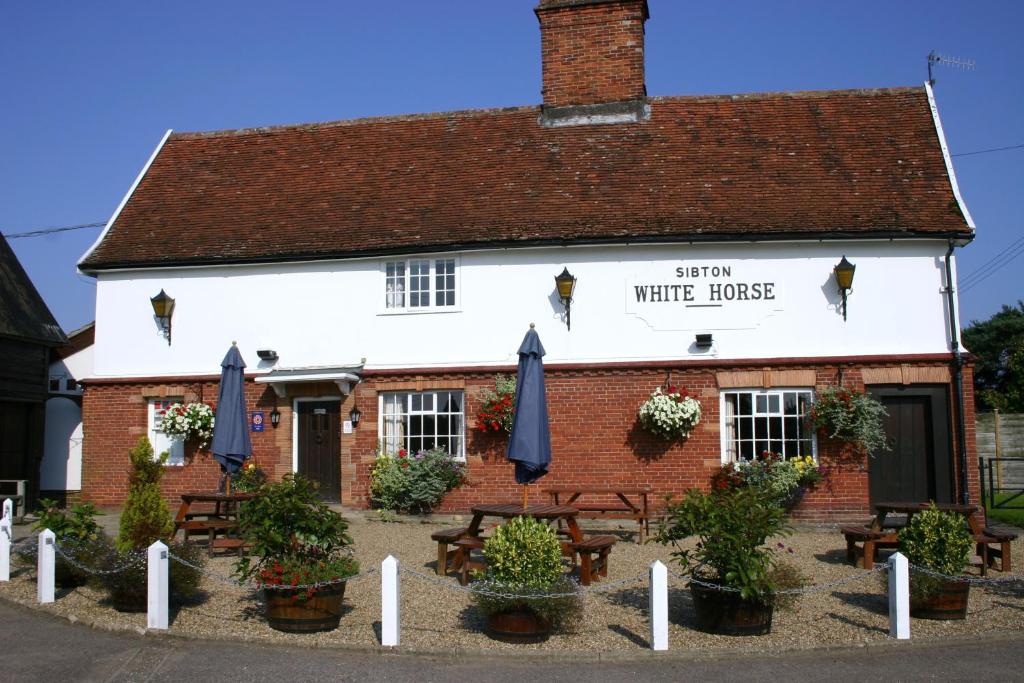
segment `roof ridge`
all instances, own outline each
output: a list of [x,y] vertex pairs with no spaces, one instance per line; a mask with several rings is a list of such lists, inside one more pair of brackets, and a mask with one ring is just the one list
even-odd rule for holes
[[[470,109],[361,117],[320,122],[285,124],[205,131],[175,131],[170,138],[176,140],[200,139],[285,132],[306,131],[383,123],[460,118],[468,118],[541,111],[541,104],[490,108]],[[695,102],[778,99],[806,99],[842,96],[873,96],[906,93],[925,93],[923,86],[898,86],[885,88],[859,88],[826,90],[770,91],[739,93],[651,96],[646,99],[651,103],[691,101]]]

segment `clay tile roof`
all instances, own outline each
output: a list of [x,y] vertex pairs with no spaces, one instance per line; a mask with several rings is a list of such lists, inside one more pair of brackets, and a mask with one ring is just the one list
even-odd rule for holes
[[924,88],[651,99],[649,119],[637,123],[548,127],[539,124],[539,107],[445,113],[223,132],[172,134],[108,232],[80,266],[89,271],[114,268],[352,257],[468,248],[546,244],[838,236],[972,237],[973,233],[954,196]]

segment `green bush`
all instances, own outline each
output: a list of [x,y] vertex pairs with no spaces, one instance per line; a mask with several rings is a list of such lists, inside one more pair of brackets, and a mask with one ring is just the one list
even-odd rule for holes
[[[788,534],[790,530],[784,520],[784,510],[758,487],[751,486],[717,491],[707,494],[691,489],[682,501],[674,504],[670,499],[667,509],[668,517],[659,530],[657,542],[677,546],[672,554],[685,571],[700,579],[716,581],[727,587],[738,589],[744,599],[775,603],[773,592],[787,586],[780,586],[774,550],[764,545],[769,537]],[[678,548],[678,541],[696,535],[699,541],[694,549]]]
[[[97,576],[98,583],[106,589],[116,607],[126,610],[145,609],[147,580],[145,552],[152,543],[159,540],[167,544],[172,554],[200,567],[204,564],[204,559],[195,546],[173,541],[174,525],[168,506],[161,496],[159,483],[167,457],[165,452],[156,460],[148,438],[142,436],[136,446],[129,451],[131,470],[129,480],[129,492],[124,505],[116,545],[105,552],[99,568],[105,571],[120,570],[112,573],[102,573]],[[169,580],[172,596],[178,600],[191,596],[196,592],[201,579],[201,570],[171,560],[169,566]]]
[[[76,505],[67,510],[60,508],[56,501],[49,499],[41,499],[39,503],[41,507],[37,510],[38,521],[33,525],[33,531],[40,532],[47,528],[53,532],[61,552],[56,554],[55,571],[55,583],[63,587],[70,587],[82,585],[88,580],[90,573],[63,557],[68,554],[76,563],[89,567],[94,567],[101,553],[97,554],[97,543],[104,534],[94,517],[99,513],[91,503],[84,503]],[[23,553],[22,557],[26,560],[36,552],[34,547],[30,552]]]
[[[342,516],[331,509],[318,498],[316,484],[300,476],[288,474],[282,481],[264,486],[261,495],[242,504],[239,514],[239,527],[242,534],[252,547],[250,556],[242,557],[236,565],[236,572],[242,579],[253,579],[262,585],[296,585],[336,579],[345,579],[358,573],[358,564],[348,551],[352,541],[347,532],[348,524]],[[312,597],[314,590],[309,590],[305,597]]]
[[[488,566],[481,580],[475,584],[474,601],[485,614],[494,614],[512,609],[527,609],[551,622],[555,629],[564,629],[574,624],[582,614],[582,600],[578,593],[576,584],[563,574],[561,544],[553,529],[543,522],[527,517],[517,517],[495,530],[494,535],[485,542],[484,551]],[[502,596],[488,595],[499,592]]]
[[437,506],[446,493],[461,484],[464,478],[464,465],[441,449],[422,451],[410,456],[401,448],[395,457],[381,453],[376,459],[371,474],[371,501],[377,508],[391,510],[405,510],[416,513],[425,513]]
[[[963,516],[958,513],[939,511],[933,503],[928,508],[914,515],[909,524],[900,531],[898,544],[900,552],[906,556],[910,564],[949,576],[958,576],[967,567],[974,544],[973,538],[967,528]],[[919,572],[913,575],[910,588],[917,595],[928,594],[938,589],[943,580]]]
[[121,515],[117,547],[122,552],[144,549],[156,541],[170,539],[174,531],[173,520],[169,509],[160,492],[159,481],[163,474],[163,466],[167,459],[167,453],[162,453],[159,459],[154,459],[152,447],[147,437],[143,436],[134,448],[129,451],[131,469],[129,491]]

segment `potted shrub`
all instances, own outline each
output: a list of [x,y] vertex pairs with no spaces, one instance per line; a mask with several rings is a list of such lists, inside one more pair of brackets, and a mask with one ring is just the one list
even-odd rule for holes
[[161,495],[159,481],[163,474],[167,452],[155,459],[148,439],[144,435],[129,453],[131,469],[129,483],[129,492],[123,507],[116,544],[110,547],[104,537],[98,538],[98,544],[105,547],[98,568],[103,570],[95,576],[100,585],[106,589],[115,608],[121,611],[145,611],[147,603],[147,580],[146,551],[153,542],[159,540],[167,544],[171,554],[186,561],[188,565],[175,561],[169,563],[169,581],[172,598],[179,600],[196,595],[201,578],[199,567],[205,562],[196,546],[173,540],[174,524],[168,507]]
[[912,569],[916,567],[947,576],[959,576],[967,566],[974,543],[973,538],[965,525],[963,516],[954,512],[942,512],[933,505],[915,514],[907,525],[899,532],[899,551],[905,555],[912,567],[910,585],[911,617],[948,620],[965,618],[969,593],[969,582],[943,578]]
[[264,485],[261,495],[243,504],[239,512],[239,530],[252,548],[252,555],[241,558],[236,565],[236,573],[244,579],[255,580],[263,591],[266,617],[270,626],[276,630],[299,633],[333,630],[339,625],[346,580],[358,572],[358,563],[350,554],[351,539],[347,532],[348,524],[340,514],[332,510],[318,498],[316,484],[297,475],[288,474],[281,482]]
[[474,585],[473,600],[487,618],[487,634],[495,639],[510,642],[539,642],[547,639],[553,629],[560,630],[570,628],[582,613],[582,601],[577,591],[577,584],[563,572],[561,544],[554,530],[546,524],[533,518],[518,517],[497,528],[483,546],[488,568]]
[[[777,561],[774,549],[764,546],[767,538],[790,533],[784,521],[784,511],[755,486],[711,491],[707,494],[691,489],[679,503],[668,502],[667,519],[659,530],[657,541],[677,547],[672,554],[692,580],[690,586],[699,630],[728,635],[758,635],[770,632],[774,607],[788,606],[788,596],[776,592],[801,585],[805,581],[792,566]],[[695,535],[700,539],[693,549],[681,549],[677,542]]]

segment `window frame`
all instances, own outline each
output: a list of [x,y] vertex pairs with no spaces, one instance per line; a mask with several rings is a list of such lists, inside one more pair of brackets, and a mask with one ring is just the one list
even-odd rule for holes
[[[158,459],[161,452],[165,450],[170,454],[165,465],[169,467],[180,467],[186,464],[184,444],[184,439],[180,437],[172,437],[159,432],[156,421],[157,413],[157,403],[167,403],[162,409],[163,413],[170,404],[184,402],[183,397],[147,397],[147,436],[153,449],[153,456],[154,460]],[[163,448],[163,442],[156,439],[165,440],[168,446]]]
[[[736,460],[730,459],[730,432],[728,424],[727,394],[751,394],[754,407],[751,416],[755,420],[762,415],[761,419],[772,419],[774,414],[768,411],[759,414],[756,408],[756,396],[779,396],[780,408],[776,419],[781,419],[784,433],[786,419],[784,394],[789,393],[806,394],[808,397],[807,408],[813,405],[815,398],[814,387],[772,387],[768,388],[750,387],[732,387],[719,390],[720,459],[722,464],[756,461],[761,457],[756,446],[758,440],[755,435],[753,439],[755,445],[752,460],[745,460],[740,453],[739,443],[743,441],[738,434],[735,438],[737,445]],[[805,439],[790,439],[790,441],[809,441],[811,450],[809,454],[818,463],[818,447],[815,429],[807,426],[809,437]],[[807,413],[799,414],[791,417],[802,421]],[[769,443],[774,440],[786,443],[787,439],[773,439],[765,438]],[[804,456],[809,453],[798,453],[797,455]],[[799,397],[797,406],[799,411]]]
[[[412,415],[433,415],[435,419],[434,437],[446,436],[450,439],[454,437],[459,441],[459,452],[450,454],[454,459],[465,462],[466,458],[466,391],[462,388],[440,388],[420,391],[399,389],[378,392],[378,440],[381,452],[394,456],[397,451],[391,452],[388,445],[389,438],[385,428],[385,421],[389,416],[385,414],[385,404],[389,398],[398,395],[404,397],[405,406],[401,415],[405,421]],[[460,394],[460,412],[439,413],[437,409],[439,405],[438,394]],[[438,415],[459,416],[460,422],[460,431],[456,434],[449,430],[447,435],[439,434],[436,427]],[[423,396],[429,394],[433,395],[433,410],[429,412],[422,410],[414,412],[411,405],[413,396]],[[397,447],[404,449],[410,454],[414,452],[411,446],[411,439],[418,438],[409,433],[398,437],[404,442]]]
[[[380,283],[378,291],[384,295],[378,301],[378,315],[400,315],[430,313],[448,313],[461,311],[461,260],[458,256],[447,254],[434,254],[391,259],[383,259],[380,263]],[[403,306],[388,306],[389,293],[387,288],[390,281],[394,276],[388,276],[388,265],[403,263]],[[450,275],[453,281],[451,290],[447,286],[442,289],[437,286],[437,265],[439,261],[451,262],[453,271]],[[413,277],[426,278],[428,289],[416,289],[417,294],[426,294],[427,305],[411,305]],[[437,305],[437,293],[452,291],[453,304],[441,306]],[[420,273],[413,275],[413,264],[425,261],[429,263],[427,275]],[[450,274],[444,273],[442,277]]]

